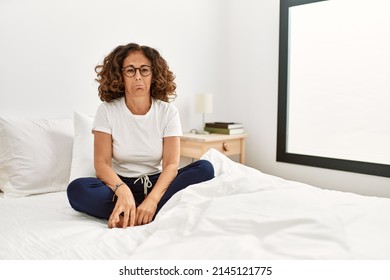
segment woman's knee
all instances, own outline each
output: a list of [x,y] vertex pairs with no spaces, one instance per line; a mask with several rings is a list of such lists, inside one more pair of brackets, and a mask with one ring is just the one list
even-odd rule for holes
[[83,186],[83,180],[85,178],[79,178],[74,180],[68,185],[67,190],[67,196],[70,203],[73,208],[75,208],[75,205],[77,205],[77,203],[75,203],[78,197],[80,197],[79,192],[80,194],[80,190]]
[[201,159],[197,161],[198,165],[201,170],[201,172],[206,178],[210,179],[214,178],[214,168],[211,162],[210,161]]
[[83,203],[83,200],[90,195],[88,190],[92,187],[90,186],[98,185],[99,183],[97,178],[90,177],[87,177],[83,178],[78,178],[74,180],[68,185],[67,190],[67,196],[70,203],[73,208],[77,210],[78,209],[80,204]]
[[85,178],[79,178],[74,180],[68,185],[67,190],[68,198],[70,194],[71,197],[72,196],[80,190],[80,186],[81,188],[85,183]]
[[69,184],[67,190],[68,199],[71,207],[77,211],[83,212],[96,217],[101,218],[107,219],[112,212],[114,207],[114,203],[112,200],[113,193],[111,189],[107,186],[101,180],[94,177],[88,177],[76,179]]

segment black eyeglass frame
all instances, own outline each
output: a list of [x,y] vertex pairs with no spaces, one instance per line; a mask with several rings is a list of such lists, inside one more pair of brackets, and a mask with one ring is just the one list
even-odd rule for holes
[[[150,75],[152,72],[153,67],[149,65],[141,65],[141,67],[134,67],[130,65],[121,69],[126,77],[131,78],[135,76],[137,71],[138,70],[141,76],[146,77],[150,76]],[[127,69],[130,68],[134,69],[134,75],[130,76],[126,74],[126,69]],[[142,68],[149,68],[149,74],[145,75],[141,72]]]

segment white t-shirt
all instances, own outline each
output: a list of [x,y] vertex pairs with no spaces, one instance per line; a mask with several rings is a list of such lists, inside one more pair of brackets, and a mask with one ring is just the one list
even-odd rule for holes
[[162,170],[161,164],[163,147],[163,138],[171,136],[181,136],[182,132],[180,120],[177,108],[170,103],[152,99],[152,105],[149,111],[144,115],[133,115],[126,105],[124,96],[111,102],[104,102],[98,107],[93,126],[93,130],[107,133],[112,135],[113,145],[113,155],[112,166],[114,171],[118,174],[125,177],[138,177],[142,175],[156,174]]

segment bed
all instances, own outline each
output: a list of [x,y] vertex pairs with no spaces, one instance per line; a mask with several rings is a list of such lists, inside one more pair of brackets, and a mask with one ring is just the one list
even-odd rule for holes
[[77,177],[92,175],[92,137],[90,131],[92,118],[76,112],[73,119],[53,120],[15,120],[0,118],[0,186],[2,191],[0,199],[0,260],[97,260],[136,259],[140,260],[157,259],[218,259],[222,260],[233,259],[304,260],[312,259],[333,260],[371,260],[390,259],[390,199],[364,196],[351,193],[327,190],[273,176],[235,162],[212,148],[201,157],[211,161],[215,169],[215,179],[191,186],[175,195],[161,210],[154,221],[147,225],[121,229],[108,229],[106,221],[88,216],[73,210],[68,203],[65,190],[69,181]]

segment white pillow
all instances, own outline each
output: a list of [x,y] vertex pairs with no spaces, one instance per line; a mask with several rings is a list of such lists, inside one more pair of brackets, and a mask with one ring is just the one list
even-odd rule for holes
[[93,138],[92,129],[94,118],[85,114],[78,112],[74,112],[74,136],[73,153],[71,166],[71,170],[69,182],[70,182],[77,178],[84,177],[95,177],[95,173],[93,159]]
[[73,124],[71,119],[60,119],[56,120],[44,119],[35,120],[0,118],[0,188],[4,193],[4,197],[21,197],[36,194],[66,190],[69,178],[72,155],[73,133]]

